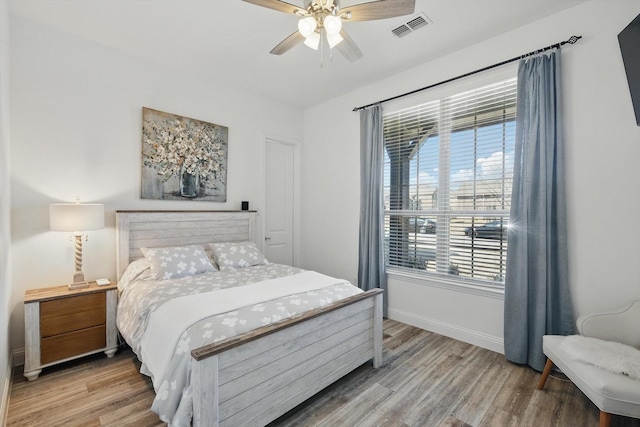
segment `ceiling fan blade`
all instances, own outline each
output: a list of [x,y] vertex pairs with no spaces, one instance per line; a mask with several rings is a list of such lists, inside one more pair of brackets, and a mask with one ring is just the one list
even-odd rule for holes
[[411,14],[415,12],[415,0],[378,0],[367,3],[363,3],[346,7],[340,10],[341,15],[350,13],[350,18],[344,17],[343,19],[347,22],[365,21],[390,18]]
[[335,46],[338,50],[345,58],[351,62],[354,62],[363,57],[362,53],[356,44],[350,36],[343,30],[339,34],[344,38],[339,44]]
[[286,13],[296,14],[297,11],[301,10],[301,8],[297,6],[278,0],[244,0],[242,1],[260,6],[271,9]]
[[286,52],[298,44],[304,41],[306,39],[297,31],[296,31],[282,41],[269,52],[275,55],[280,55]]

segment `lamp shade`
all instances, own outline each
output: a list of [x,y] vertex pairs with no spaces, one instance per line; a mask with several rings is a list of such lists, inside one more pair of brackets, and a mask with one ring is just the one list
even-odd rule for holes
[[311,35],[306,38],[304,44],[311,48],[315,50],[318,50],[320,41],[320,34],[317,32],[313,32]]
[[342,20],[338,17],[333,15],[329,15],[324,18],[324,27],[328,35],[335,35],[339,34],[342,28]]
[[101,229],[104,227],[104,204],[77,204],[50,204],[50,230],[55,231],[77,232]]
[[343,41],[343,37],[338,33],[339,34],[329,34],[327,31],[326,35],[327,41],[331,49],[332,48],[333,48],[338,44]]
[[317,27],[317,22],[315,18],[311,16],[306,16],[308,17],[303,18],[298,21],[298,28],[301,35],[306,38],[310,36],[314,32]]

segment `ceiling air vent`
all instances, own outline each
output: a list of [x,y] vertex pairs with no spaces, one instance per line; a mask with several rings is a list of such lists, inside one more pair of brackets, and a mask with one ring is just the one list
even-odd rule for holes
[[402,37],[415,31],[427,25],[431,22],[427,16],[422,13],[410,18],[407,22],[391,30],[393,34],[398,37]]

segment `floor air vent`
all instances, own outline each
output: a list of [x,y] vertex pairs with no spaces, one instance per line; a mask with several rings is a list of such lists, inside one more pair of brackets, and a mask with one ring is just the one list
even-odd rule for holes
[[427,25],[431,22],[427,16],[422,13],[418,15],[411,18],[405,23],[391,30],[393,34],[398,37],[402,37],[415,31]]

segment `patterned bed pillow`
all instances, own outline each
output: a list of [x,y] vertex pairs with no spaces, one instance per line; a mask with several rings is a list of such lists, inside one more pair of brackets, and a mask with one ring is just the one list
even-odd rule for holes
[[214,260],[221,271],[238,268],[253,266],[257,265],[268,264],[267,260],[253,242],[226,242],[222,243],[211,243],[210,245],[213,252]]
[[191,246],[152,248],[140,248],[150,265],[151,278],[155,280],[167,280],[207,272],[211,272],[216,271],[203,247],[198,245]]

